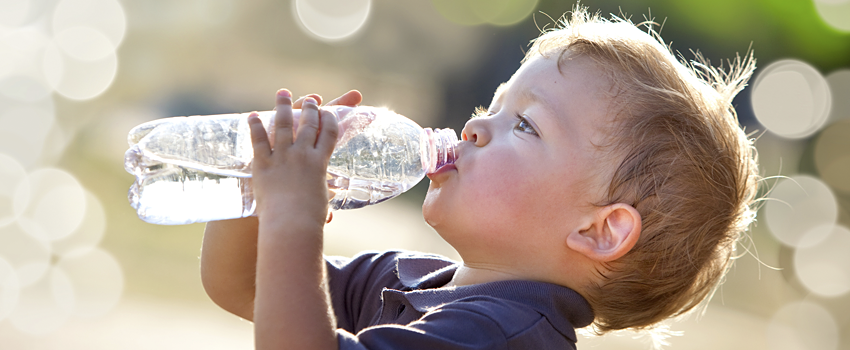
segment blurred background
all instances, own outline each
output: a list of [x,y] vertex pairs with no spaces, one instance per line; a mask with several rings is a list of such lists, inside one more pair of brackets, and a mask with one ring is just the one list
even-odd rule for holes
[[[356,0],[178,0],[0,0],[0,349],[252,349],[252,325],[220,310],[204,294],[197,269],[203,225],[157,226],[140,221],[125,196],[134,178],[122,169],[127,132],[137,124],[162,117],[271,110],[276,89],[286,87],[299,96],[316,92],[329,100],[355,87],[364,93],[364,104],[388,107],[426,126],[460,129],[476,106],[489,104],[494,89],[517,69],[529,42],[573,6],[575,2],[548,0],[440,0],[424,1]],[[663,25],[661,36],[689,61],[697,48],[715,65],[753,48],[759,66],[755,78],[735,101],[742,125],[757,139],[765,187],[773,188],[735,265],[703,316],[668,322],[671,329],[685,334],[669,339],[671,349],[850,349],[850,126],[850,0],[725,0],[703,1],[653,0],[605,1],[584,0],[593,12],[624,14],[635,22],[650,18]],[[403,248],[458,256],[422,221],[420,207],[427,181],[397,199],[371,208],[338,212],[326,231],[326,254],[350,256],[361,250]],[[649,338],[628,333],[580,339],[579,346],[586,349],[649,349]]]

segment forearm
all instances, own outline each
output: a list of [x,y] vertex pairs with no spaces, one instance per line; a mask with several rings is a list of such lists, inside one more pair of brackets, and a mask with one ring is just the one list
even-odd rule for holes
[[322,236],[323,222],[294,223],[290,221],[284,222],[279,217],[260,221],[259,246],[257,264],[256,294],[254,314],[256,349],[338,349],[335,331],[335,322],[329,298],[325,265],[322,253]]
[[239,219],[210,222],[206,224],[201,254],[201,275],[204,288],[207,293],[214,302],[224,309],[248,320],[253,320],[257,256],[258,218],[252,217]]
[[316,102],[312,97],[304,100],[297,135],[293,135],[291,93],[284,89],[277,93],[275,123],[275,146],[271,145],[266,131],[256,114],[249,116],[254,156],[252,164],[252,174],[255,187],[259,225],[254,307],[255,343],[257,349],[337,349],[334,321],[329,301],[322,252],[323,229],[328,209],[326,176],[330,156],[338,136],[336,120],[331,112],[320,113]]

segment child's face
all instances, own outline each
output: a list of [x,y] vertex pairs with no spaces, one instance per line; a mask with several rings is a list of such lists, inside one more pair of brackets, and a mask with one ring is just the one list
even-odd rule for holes
[[466,262],[494,254],[506,264],[516,263],[522,254],[537,254],[542,246],[565,243],[555,232],[579,226],[594,207],[590,204],[601,200],[603,178],[610,172],[598,169],[607,165],[594,145],[604,142],[601,126],[611,120],[608,115],[610,82],[588,57],[578,57],[562,61],[560,72],[556,56],[548,58],[537,56],[523,64],[510,80],[497,89],[486,116],[479,116],[468,121],[463,131],[455,168],[449,167],[429,176],[432,182],[422,208],[426,221],[456,248]]

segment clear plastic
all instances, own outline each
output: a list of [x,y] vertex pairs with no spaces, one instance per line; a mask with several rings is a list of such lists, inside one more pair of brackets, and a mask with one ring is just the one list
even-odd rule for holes
[[[158,224],[185,224],[252,216],[256,208],[251,181],[251,162],[253,153],[246,113],[207,116],[177,117],[156,120],[134,127],[128,135],[129,148],[125,154],[125,169],[137,178],[128,193],[129,202],[143,221]],[[386,201],[410,189],[428,173],[454,161],[457,136],[453,130],[422,128],[408,119],[384,108],[331,106],[322,108],[332,111],[339,121],[340,131],[335,150],[331,157],[327,175],[328,186],[333,195],[329,202],[331,210],[358,208]],[[260,112],[260,118],[268,130],[275,130],[270,125],[273,120],[274,111]],[[294,110],[297,120],[300,110]]]

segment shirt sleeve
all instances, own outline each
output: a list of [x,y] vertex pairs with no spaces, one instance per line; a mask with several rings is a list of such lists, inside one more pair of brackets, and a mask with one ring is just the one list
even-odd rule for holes
[[507,349],[507,339],[501,327],[496,321],[468,303],[453,303],[426,313],[421,319],[406,325],[396,325],[392,324],[369,327],[356,334],[351,333],[342,329],[337,330],[339,350],[382,350],[409,349],[413,350],[438,349],[459,350],[490,349]]
[[329,286],[333,308],[337,319],[337,327],[352,333],[356,333],[369,326],[374,318],[379,314],[381,307],[381,291],[385,288],[399,289],[401,285],[396,273],[397,259],[400,252],[366,252],[352,258],[336,257],[325,257],[327,269]]

